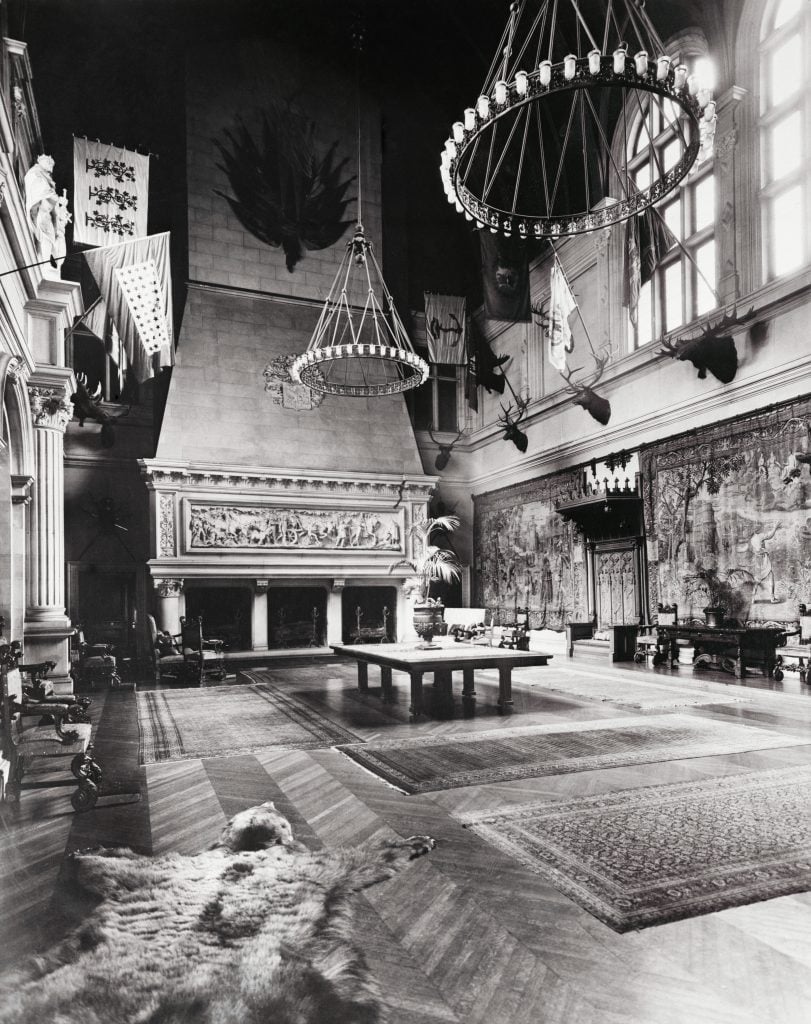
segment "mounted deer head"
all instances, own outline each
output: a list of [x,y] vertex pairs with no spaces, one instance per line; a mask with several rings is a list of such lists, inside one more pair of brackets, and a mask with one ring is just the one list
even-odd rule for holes
[[79,372],[76,377],[77,381],[77,387],[75,393],[70,397],[74,407],[74,415],[79,419],[79,426],[84,426],[85,419],[94,420],[101,425],[100,436],[102,447],[112,447],[115,443],[115,435],[114,426],[117,420],[128,414],[129,410],[114,416],[101,408],[102,394],[100,382],[91,394],[87,386],[88,380],[86,374]]
[[502,404],[501,408],[504,415],[498,418],[499,425],[505,430],[503,440],[512,442],[521,453],[526,452],[528,445],[528,436],[519,429],[519,424],[524,419],[530,398],[522,399],[516,396],[516,409],[513,413],[513,407],[511,403],[505,408]]
[[428,432],[432,440],[437,446],[439,451],[434,464],[437,471],[441,471],[445,469],[449,461],[454,447],[461,437],[464,432],[464,427],[458,431],[456,438],[449,444],[443,444],[435,438],[431,428],[429,426]]
[[574,404],[582,407],[596,420],[602,425],[606,425],[610,421],[611,411],[610,402],[593,391],[593,387],[599,380],[610,357],[610,353],[606,350],[601,356],[594,355],[596,365],[593,377],[588,384],[572,381],[572,376],[579,368],[573,370],[561,371],[561,375],[567,382],[567,391],[576,396],[573,400]]
[[738,364],[738,357],[733,338],[728,332],[733,327],[743,323],[753,315],[754,306],[742,317],[738,318],[735,314],[735,309],[730,316],[725,315],[714,324],[708,324],[704,331],[698,337],[675,342],[663,341],[663,348],[659,351],[674,358],[691,361],[698,371],[698,379],[705,379],[708,371],[721,382],[727,384],[733,380],[737,372]]

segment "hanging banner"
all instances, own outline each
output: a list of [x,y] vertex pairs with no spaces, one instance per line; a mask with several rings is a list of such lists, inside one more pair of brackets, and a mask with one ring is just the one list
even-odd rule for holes
[[531,318],[527,243],[519,238],[507,238],[483,228],[478,233],[480,238],[483,292],[485,315],[488,319],[508,321],[529,321]]
[[426,327],[426,335],[430,360],[434,364],[464,364],[466,360],[465,343],[465,297],[440,295],[424,292]]
[[73,238],[75,242],[99,246],[114,244],[130,238],[138,238],[147,235],[149,172],[149,157],[124,149],[74,136],[74,225]]
[[548,352],[550,364],[560,371],[565,371],[567,367],[567,355],[573,348],[571,318],[577,309],[577,305],[561,266],[555,255],[551,275],[550,311],[548,333]]
[[114,324],[138,380],[143,381],[153,376],[160,368],[174,364],[173,324],[171,301],[171,278],[169,258],[169,232],[84,252],[84,256],[105,302],[107,311]]

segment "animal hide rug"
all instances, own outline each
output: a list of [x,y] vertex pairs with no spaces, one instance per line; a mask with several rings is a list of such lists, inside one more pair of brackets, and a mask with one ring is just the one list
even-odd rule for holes
[[213,848],[193,856],[174,854],[149,859],[122,848],[76,854],[72,859],[78,884],[102,898],[91,918],[51,951],[0,980],[0,1023],[5,1024],[261,1024],[374,1024],[382,1019],[378,994],[352,930],[350,895],[383,880],[435,845],[427,836],[355,850],[312,852],[293,840],[290,825],[269,802],[236,815]]

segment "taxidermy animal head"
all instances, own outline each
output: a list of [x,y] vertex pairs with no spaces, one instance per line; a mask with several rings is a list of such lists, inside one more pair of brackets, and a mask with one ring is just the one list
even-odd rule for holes
[[344,218],[346,207],[354,198],[345,194],[355,176],[342,176],[348,158],[335,162],[337,142],[333,142],[323,156],[318,156],[314,139],[315,125],[290,100],[271,105],[263,114],[260,141],[256,141],[244,123],[238,118],[234,131],[224,131],[227,144],[214,139],[223,161],[219,166],[224,172],[234,193],[233,197],[216,189],[215,193],[225,198],[238,220],[252,235],[273,248],[281,247],[285,254],[287,270],[292,272],[307,250],[320,250],[336,243],[353,221]]
[[498,423],[505,431],[503,440],[512,442],[521,453],[526,452],[528,445],[527,435],[519,429],[519,425],[525,417],[530,398],[523,399],[516,397],[516,411],[510,403],[506,409],[502,404],[501,408],[503,415],[499,417]]
[[375,1024],[383,1017],[377,985],[368,968],[350,916],[355,893],[389,878],[436,844],[425,835],[353,849],[311,851],[293,839],[289,823],[269,802],[239,813],[226,827],[215,847],[195,855],[172,854],[151,858],[121,848],[74,854],[72,866],[76,884],[102,900],[79,929],[28,965],[0,978],[2,1021],[26,1024],[62,1020],[124,1024],[217,1024],[226,1021],[266,1021],[275,1024]]
[[103,447],[112,447],[115,443],[115,435],[114,426],[117,420],[128,414],[129,409],[117,415],[112,415],[101,407],[102,393],[100,382],[92,393],[87,389],[88,380],[86,374],[79,372],[77,376],[77,387],[75,393],[70,397],[74,407],[74,414],[79,421],[79,426],[83,427],[86,418],[101,423],[100,439]]
[[675,342],[663,341],[661,352],[677,359],[690,361],[698,369],[698,379],[705,379],[708,371],[722,383],[730,383],[736,375],[738,367],[738,357],[733,337],[727,333],[729,329],[744,322],[752,316],[754,306],[740,319],[734,313],[728,316],[724,316],[714,324],[709,324],[702,334],[695,338]]
[[583,408],[596,420],[602,425],[607,425],[611,415],[611,407],[609,401],[596,393],[593,389],[593,385],[597,383],[602,375],[610,355],[607,351],[603,355],[595,357],[596,367],[593,376],[588,384],[572,381],[572,375],[579,369],[560,371],[567,383],[567,391],[575,396],[573,400],[574,404]]
[[438,448],[438,454],[435,460],[435,468],[439,471],[444,470],[447,466],[451,456],[454,447],[461,437],[464,432],[464,427],[458,431],[456,438],[449,444],[442,444],[435,438],[430,426],[428,431],[431,438]]

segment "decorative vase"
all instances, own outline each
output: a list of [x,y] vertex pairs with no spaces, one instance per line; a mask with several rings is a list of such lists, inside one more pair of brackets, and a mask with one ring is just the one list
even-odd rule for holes
[[428,602],[426,603],[415,603],[413,610],[413,622],[415,631],[425,643],[430,643],[434,636],[440,632],[440,627],[444,620],[444,607],[441,602]]
[[725,612],[725,608],[721,606],[710,606],[703,609],[706,625],[711,628],[721,628],[724,624]]

